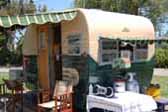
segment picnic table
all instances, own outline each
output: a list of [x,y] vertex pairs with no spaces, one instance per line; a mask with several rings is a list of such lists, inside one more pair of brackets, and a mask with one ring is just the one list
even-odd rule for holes
[[115,93],[115,96],[111,98],[101,97],[103,96],[88,95],[87,98],[87,112],[90,112],[90,109],[95,108],[97,108],[109,111],[120,112],[148,112],[157,109],[157,105],[154,99],[150,96],[142,94],[131,92],[125,91],[127,92],[119,93]]

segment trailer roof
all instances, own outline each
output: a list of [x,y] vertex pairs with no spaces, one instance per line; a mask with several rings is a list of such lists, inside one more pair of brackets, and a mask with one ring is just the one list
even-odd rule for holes
[[[86,19],[87,24],[90,31],[91,32],[99,32],[100,34],[99,36],[112,37],[116,37],[120,36],[127,37],[133,36],[134,37],[154,37],[154,29],[152,24],[149,19],[139,16],[124,14],[117,13],[104,11],[100,10],[92,9],[74,9],[70,10],[59,11],[53,12],[55,11],[43,13],[30,14],[11,16],[0,16],[0,28],[10,28],[14,26],[27,26],[33,24],[37,24],[54,23],[58,23],[62,21],[73,20],[77,15],[77,13],[82,12],[84,15]],[[103,34],[101,35],[101,32],[103,32],[110,35],[105,35]]]
[[147,18],[140,16],[125,14],[120,13],[110,12],[94,9],[80,9],[79,11],[85,16],[87,23],[90,35],[90,37],[94,37],[92,36],[96,34],[94,33],[98,33],[98,36],[109,37],[116,39],[114,38],[124,38],[131,39],[131,37],[135,39],[135,37],[140,38],[142,38],[153,39],[155,34],[154,32],[154,28],[152,22]]

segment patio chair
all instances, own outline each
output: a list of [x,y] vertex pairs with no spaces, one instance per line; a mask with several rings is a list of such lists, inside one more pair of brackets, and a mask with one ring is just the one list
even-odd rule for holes
[[73,88],[72,84],[71,84],[67,81],[57,81],[56,84],[54,92],[55,105],[55,109],[54,107],[55,111],[53,112],[73,112],[73,101],[72,96],[73,98],[72,93],[73,93],[72,88]]
[[71,92],[69,93],[65,93],[67,94],[60,95],[56,97],[55,98],[55,112],[73,112],[72,99],[72,93]]
[[55,100],[50,100],[50,94],[47,93],[47,91],[43,91],[42,94],[41,98],[44,98],[43,102],[41,99],[41,103],[39,100],[38,107],[38,112],[42,112],[47,110],[45,109],[49,110],[53,110],[55,112],[73,112],[72,107],[72,85],[71,87],[67,81],[56,81],[56,83],[54,91],[53,98]]
[[44,112],[48,109],[52,109],[54,105],[52,107],[50,103],[51,97],[50,98],[51,94],[49,89],[47,89],[47,90],[43,90],[39,91],[38,96],[38,101],[37,108],[38,112]]
[[11,91],[9,95],[9,93],[5,95],[7,96],[5,97],[8,97],[11,104],[10,104],[12,107],[12,111],[15,112],[15,110],[18,105],[16,104],[20,104],[19,105],[21,104],[21,109],[23,110],[23,88],[22,81],[20,80],[7,80],[3,79],[5,83],[5,84],[7,87],[7,89]]

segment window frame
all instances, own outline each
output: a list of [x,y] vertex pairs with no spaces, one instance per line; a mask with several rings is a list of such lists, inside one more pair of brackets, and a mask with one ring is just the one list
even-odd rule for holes
[[103,54],[108,54],[115,53],[116,54],[116,58],[120,57],[119,56],[119,45],[118,47],[119,43],[117,40],[115,40],[117,46],[116,45],[116,49],[110,49],[112,50],[108,49],[109,50],[105,49],[107,50],[103,50],[103,41],[114,41],[114,40],[113,40],[99,39],[99,47],[100,45],[99,50],[99,65],[101,66],[105,65],[112,64],[112,61],[107,62],[103,62]]
[[[146,43],[147,44],[147,48],[137,48],[137,43],[136,41],[133,54],[134,60],[133,58],[133,63],[139,62],[143,62],[149,59],[148,58],[149,45],[150,44]],[[136,53],[137,51],[142,52],[146,52],[147,54],[145,55],[147,55],[145,59],[137,59],[136,56],[137,56]]]
[[[107,39],[108,40],[104,39],[99,39],[99,51],[98,55],[99,53],[98,61],[100,66],[111,64],[113,63],[111,61],[105,62],[103,62],[103,54],[107,54],[114,53],[116,54],[116,58],[117,58],[121,57],[118,55],[120,54],[119,47],[119,42],[116,38],[116,40],[110,40],[112,41],[116,41],[116,45],[117,45],[116,49],[109,49],[103,50],[103,41],[111,41]],[[137,63],[147,61],[148,59],[149,44],[150,43],[146,43],[147,45],[147,47],[145,48],[137,48],[137,42],[135,42],[135,44],[133,46],[133,58],[131,62],[132,63]],[[145,59],[137,59],[136,56],[136,51],[144,52],[148,53],[145,55],[147,55]]]
[[[82,40],[83,42],[82,38],[82,34],[78,33],[74,33],[76,34],[71,34],[67,36],[67,43],[68,47],[67,51],[67,55],[72,56],[80,56],[82,53]],[[70,49],[74,50],[73,49],[75,48],[72,48],[76,46],[74,45],[70,45],[69,41],[71,40],[69,39],[74,39],[75,38],[79,39],[79,44],[78,42],[79,45],[75,47],[79,47],[79,53],[70,53]]]
[[44,31],[40,31],[39,36],[39,49],[43,50],[46,49],[47,46],[46,41],[46,32]]

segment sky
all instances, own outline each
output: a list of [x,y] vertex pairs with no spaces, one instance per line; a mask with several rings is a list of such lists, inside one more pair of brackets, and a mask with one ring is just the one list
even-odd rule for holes
[[47,7],[49,11],[55,11],[53,10],[57,11],[69,8],[72,8],[73,6],[73,1],[75,0],[34,0],[36,5],[37,5],[37,6],[41,4],[41,5],[45,5],[43,4],[47,5]]

